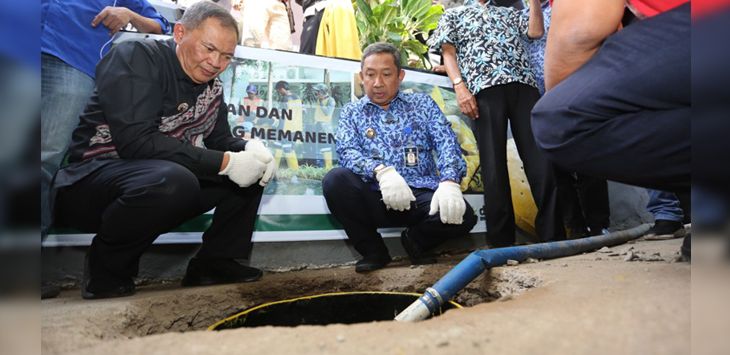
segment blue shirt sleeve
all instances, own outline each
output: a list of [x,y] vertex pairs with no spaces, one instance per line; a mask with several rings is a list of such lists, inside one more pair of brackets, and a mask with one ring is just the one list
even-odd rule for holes
[[356,123],[359,114],[358,105],[358,101],[345,106],[341,112],[339,122],[336,133],[336,148],[340,165],[369,180],[373,180],[373,172],[380,162],[366,156],[362,151],[362,146],[360,142],[361,134],[358,130]]
[[436,162],[440,177],[439,181],[452,180],[459,183],[466,173],[466,164],[461,154],[461,150],[456,135],[452,129],[450,124],[438,106],[431,97],[426,96],[426,108],[431,119],[430,125],[431,129],[430,133],[436,152]]
[[131,10],[140,15],[154,20],[160,24],[162,34],[167,34],[171,32],[171,26],[167,19],[166,19],[160,14],[157,11],[150,3],[145,0],[134,0],[132,1],[125,1],[124,6]]

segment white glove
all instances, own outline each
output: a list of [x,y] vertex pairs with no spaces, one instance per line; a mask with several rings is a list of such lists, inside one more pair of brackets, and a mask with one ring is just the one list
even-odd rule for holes
[[429,215],[435,215],[440,209],[440,220],[446,224],[461,224],[463,221],[463,215],[466,209],[466,207],[459,184],[451,181],[445,181],[440,183],[432,198]]
[[384,203],[388,209],[392,209],[398,211],[410,210],[410,202],[416,200],[416,199],[403,177],[396,171],[394,167],[390,166],[377,171],[376,178],[378,180]]
[[225,152],[229,157],[228,165],[218,174],[228,176],[230,180],[242,187],[247,187],[253,184],[257,181],[262,178],[268,164],[272,159],[270,154],[267,155],[261,152],[255,151],[243,151],[239,152]]
[[275,174],[277,170],[277,167],[272,155],[268,149],[264,145],[262,141],[258,139],[252,139],[247,141],[245,151],[255,152],[259,152],[268,156],[271,158],[271,162],[267,163],[266,169],[259,183],[260,186],[266,186],[271,179]]

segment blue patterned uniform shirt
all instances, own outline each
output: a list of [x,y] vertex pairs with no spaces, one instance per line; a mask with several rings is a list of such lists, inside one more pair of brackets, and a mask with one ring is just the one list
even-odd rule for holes
[[440,49],[444,42],[455,46],[458,65],[467,88],[475,95],[482,90],[493,86],[517,82],[533,86],[537,86],[523,42],[527,38],[528,18],[515,8],[489,5],[471,5],[449,9],[442,15],[437,29],[428,41],[429,46]]
[[[546,45],[546,40],[547,36],[543,36],[542,38],[534,40],[525,40],[524,46],[525,45],[529,54],[529,58],[535,78],[537,83],[537,87],[541,95],[545,93],[544,74],[544,57]],[[547,34],[550,26],[551,16],[551,8],[548,2],[542,5],[544,21],[544,30]],[[529,9],[524,9],[523,12],[524,16],[528,16],[529,12]]]
[[[391,102],[387,111],[373,103],[366,96],[359,100],[348,104],[342,109],[336,135],[336,144],[340,165],[362,177],[364,181],[375,181],[373,171],[378,165],[393,166],[411,187],[436,190],[440,181],[451,180],[459,182],[466,172],[466,168],[456,136],[447,120],[437,105],[427,94],[407,94],[400,91]],[[414,166],[406,166],[405,147],[416,147],[418,151],[418,164]]]

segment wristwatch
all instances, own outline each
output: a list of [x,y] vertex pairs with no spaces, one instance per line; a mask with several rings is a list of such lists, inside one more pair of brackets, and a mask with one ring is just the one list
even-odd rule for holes
[[452,81],[452,83],[454,87],[459,84],[463,83],[463,81],[461,77],[458,78]]

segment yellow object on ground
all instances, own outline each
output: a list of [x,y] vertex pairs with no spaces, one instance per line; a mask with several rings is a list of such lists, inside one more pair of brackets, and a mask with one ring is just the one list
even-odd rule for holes
[[360,60],[362,55],[359,43],[359,39],[353,7],[350,0],[328,0],[328,4],[325,8],[319,28],[315,53],[319,55]]
[[537,212],[537,208],[531,193],[522,162],[520,158],[513,138],[507,141],[507,157],[508,171],[510,179],[510,185],[516,224],[518,228],[534,236],[536,235],[535,226],[535,219]]

